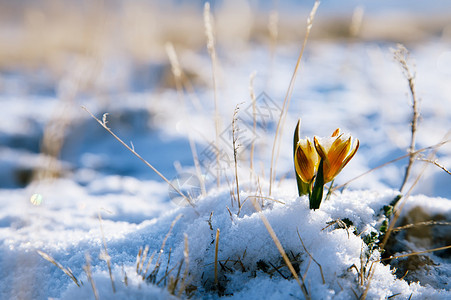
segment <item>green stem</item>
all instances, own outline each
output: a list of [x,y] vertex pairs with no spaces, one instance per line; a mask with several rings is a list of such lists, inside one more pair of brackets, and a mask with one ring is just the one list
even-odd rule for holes
[[310,209],[315,209],[313,210],[319,209],[321,201],[322,201],[324,185],[325,184],[324,180],[323,169],[323,160],[321,159],[319,164],[318,171],[316,176],[315,181],[311,194],[309,194],[309,199]]
[[[311,186],[307,183],[303,182],[299,176],[296,171],[296,166],[295,168],[295,174],[298,190],[298,195],[300,196],[310,194],[310,190],[309,186]],[[300,138],[299,134],[300,130],[300,124],[301,120],[299,119],[296,126],[294,133],[293,146],[293,162],[295,162],[296,150],[298,142]]]

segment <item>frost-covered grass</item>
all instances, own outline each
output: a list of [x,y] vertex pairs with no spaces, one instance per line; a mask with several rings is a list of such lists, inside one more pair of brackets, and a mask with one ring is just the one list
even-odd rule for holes
[[[451,149],[448,143],[451,125],[449,43],[445,36],[409,46],[411,53],[409,65],[416,72],[415,81],[419,117],[412,148],[412,103],[408,83],[391,51],[397,45],[386,42],[348,42],[344,40],[309,40],[299,71],[284,124],[278,134],[280,146],[273,157],[271,151],[282,105],[300,48],[299,42],[278,45],[273,57],[265,45],[250,41],[235,50],[220,42],[227,34],[218,24],[215,88],[212,83],[211,57],[208,53],[174,44],[183,75],[173,80],[174,62],[144,53],[153,46],[138,43],[128,55],[110,53],[99,66],[92,57],[76,56],[67,61],[68,71],[54,82],[43,69],[40,80],[23,70],[0,73],[2,114],[0,123],[0,299],[175,299],[179,298],[288,299],[446,299],[451,298],[449,283],[451,278],[450,249],[436,250],[450,245],[451,201],[450,182]],[[355,156],[336,178],[331,189],[326,185],[320,209],[310,211],[308,196],[298,197],[293,164],[293,131],[298,117],[302,117],[301,136],[328,136],[338,127],[360,140],[360,148]],[[188,205],[173,189],[100,126],[80,106],[85,107],[184,193],[189,191],[193,205]],[[409,159],[408,148],[420,151],[414,159],[404,189],[400,192]],[[210,147],[220,144],[220,178],[216,177],[216,157]],[[149,11],[143,10],[132,27],[143,23]],[[30,18],[42,26],[39,11],[31,11]],[[142,39],[137,34],[127,41],[132,44]],[[384,240],[388,225],[392,225],[389,239]],[[42,53],[26,49],[36,56],[40,62]],[[392,211],[396,199],[400,199],[395,208],[397,223]],[[244,42],[246,31],[235,37]],[[43,41],[43,49],[54,48]],[[240,7],[246,20],[246,7]],[[196,21],[185,26],[196,28]],[[274,179],[269,173],[274,166]],[[252,84],[249,77],[255,70]],[[165,31],[160,35],[173,36]]]

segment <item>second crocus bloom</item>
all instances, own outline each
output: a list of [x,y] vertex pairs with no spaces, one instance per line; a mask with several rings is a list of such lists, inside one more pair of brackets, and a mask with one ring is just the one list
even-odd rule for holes
[[326,183],[332,181],[353,157],[359,148],[359,142],[358,138],[353,141],[351,135],[340,133],[340,129],[336,129],[330,138],[320,138],[314,137],[314,143],[316,150],[323,161],[323,166],[324,182]]

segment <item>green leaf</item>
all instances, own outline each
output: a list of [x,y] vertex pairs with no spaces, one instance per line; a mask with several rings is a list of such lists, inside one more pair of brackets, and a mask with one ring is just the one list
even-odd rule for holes
[[315,209],[313,210],[319,209],[321,201],[322,201],[324,185],[323,163],[323,159],[321,159],[319,164],[318,171],[316,176],[314,185],[311,193],[309,196],[310,209]]
[[[302,181],[300,177],[298,175],[295,167],[295,174],[298,190],[299,197],[300,196],[309,194],[309,184]],[[296,126],[294,133],[293,146],[293,163],[295,162],[296,148],[298,142],[300,138],[300,125],[301,119],[299,119]]]

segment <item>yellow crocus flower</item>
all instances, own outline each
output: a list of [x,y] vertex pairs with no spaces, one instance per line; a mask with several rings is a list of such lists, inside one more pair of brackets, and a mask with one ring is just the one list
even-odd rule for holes
[[336,129],[330,138],[321,138],[314,137],[314,143],[316,150],[323,161],[323,168],[324,182],[326,183],[332,181],[351,159],[355,154],[359,147],[359,140],[356,138],[354,143],[351,136],[340,133],[340,129]]
[[307,137],[306,139],[300,139],[297,145],[294,159],[296,172],[299,176],[303,182],[310,184],[313,180],[317,172],[318,167],[319,163],[319,157],[317,152],[313,144]]

